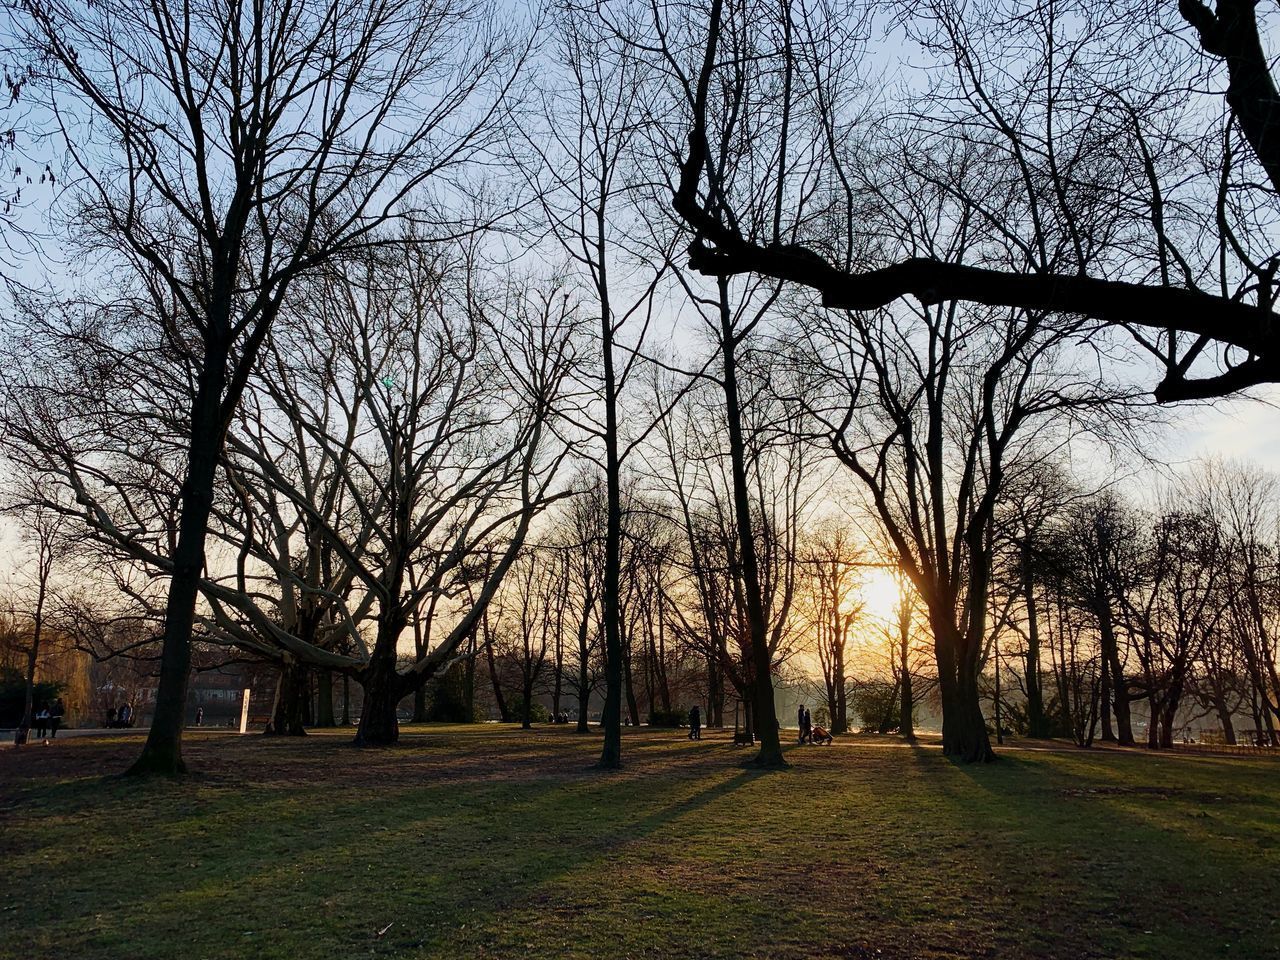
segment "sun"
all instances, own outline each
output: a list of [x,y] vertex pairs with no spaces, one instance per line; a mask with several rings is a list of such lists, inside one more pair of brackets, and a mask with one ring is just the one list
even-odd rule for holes
[[885,568],[874,568],[867,572],[858,592],[858,597],[864,606],[864,614],[867,618],[885,623],[896,622],[902,595],[902,586],[897,573],[893,570]]

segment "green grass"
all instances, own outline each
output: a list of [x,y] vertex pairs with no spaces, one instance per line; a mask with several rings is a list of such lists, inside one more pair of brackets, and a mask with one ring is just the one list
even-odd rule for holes
[[618,774],[589,769],[599,742],[561,729],[410,728],[398,749],[357,752],[340,731],[292,742],[204,733],[191,736],[186,755],[198,773],[182,782],[131,782],[109,776],[138,750],[138,738],[82,738],[0,755],[0,957],[122,958],[611,957],[1280,957],[1280,764],[1273,761],[1070,750],[1007,750],[995,766],[952,765],[932,746],[909,747],[888,738],[846,738],[832,748],[793,748],[791,771],[761,775],[738,768],[743,751],[714,736],[695,745],[674,734],[630,732],[624,744],[628,767]]

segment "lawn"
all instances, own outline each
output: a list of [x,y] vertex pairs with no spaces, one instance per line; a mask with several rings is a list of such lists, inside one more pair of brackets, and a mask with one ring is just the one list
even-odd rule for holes
[[291,741],[192,733],[186,758],[198,773],[181,782],[131,782],[113,776],[139,748],[139,738],[87,737],[0,754],[0,957],[81,958],[613,957],[1147,957],[1151,958],[1280,957],[1280,762],[1096,751],[1009,749],[997,764],[972,768],[948,762],[933,745],[908,746],[890,738],[846,738],[830,748],[793,747],[789,772],[760,774],[738,768],[743,751],[713,733],[698,745],[673,734],[634,730],[624,740],[627,769],[615,774],[590,769],[599,741],[567,730],[432,726],[407,729],[398,748],[358,752],[341,731]]

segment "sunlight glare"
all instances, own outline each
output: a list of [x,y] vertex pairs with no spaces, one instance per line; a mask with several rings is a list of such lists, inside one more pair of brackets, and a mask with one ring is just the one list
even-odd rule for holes
[[859,598],[864,605],[864,617],[887,624],[896,621],[900,602],[901,592],[898,577],[895,571],[885,568],[876,568],[868,571],[859,591]]

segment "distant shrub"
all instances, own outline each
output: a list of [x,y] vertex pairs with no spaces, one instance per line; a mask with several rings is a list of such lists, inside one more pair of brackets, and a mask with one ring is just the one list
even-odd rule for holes
[[664,710],[656,709],[651,712],[648,720],[650,727],[677,728],[687,725],[687,711],[680,709]]
[[853,694],[851,704],[859,718],[861,730],[865,732],[893,733],[898,731],[900,716],[899,689],[896,684],[885,682],[870,682],[858,688]]
[[[535,723],[548,723],[551,718],[549,710],[540,702],[534,701],[531,705],[530,722]],[[508,702],[511,722],[522,723],[524,718],[524,698],[517,698]]]

